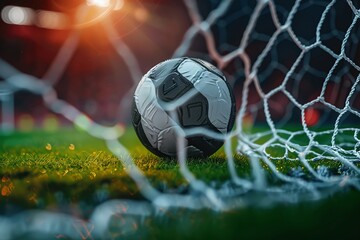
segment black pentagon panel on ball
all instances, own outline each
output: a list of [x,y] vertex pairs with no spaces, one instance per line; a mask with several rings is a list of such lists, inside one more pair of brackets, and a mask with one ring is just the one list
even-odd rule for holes
[[191,83],[177,72],[173,72],[168,75],[165,79],[157,88],[157,94],[160,100],[167,102],[177,99],[193,87]]
[[132,108],[132,122],[134,127],[137,128],[139,125],[141,120],[141,116],[136,106],[136,104],[134,100],[133,99]]
[[231,89],[232,89],[229,83],[225,79],[225,84],[226,84],[229,91],[230,96],[231,100],[231,110],[228,123],[227,132],[230,132],[232,129],[235,123],[236,115],[236,102],[235,97]]
[[[185,129],[195,127],[200,127],[204,129],[209,130],[216,134],[222,134],[211,122],[208,116],[209,104],[207,99],[204,95],[198,92],[178,108],[177,112],[179,121],[180,121],[179,125]],[[206,157],[211,155],[217,151],[223,144],[223,141],[215,139],[209,138],[203,135],[197,135],[195,136],[187,137],[188,145],[194,147],[199,150],[202,154],[195,156],[200,157]],[[195,88],[192,90],[197,91]]]
[[198,156],[199,157],[205,157],[209,156],[213,154],[223,145],[223,141],[209,138],[204,136],[192,136],[194,137],[189,137],[187,138],[188,144],[188,146],[193,146],[198,149],[202,152],[202,155]]
[[[208,118],[208,102],[206,98],[201,93],[197,92],[197,93],[182,105],[178,108],[178,117],[180,121],[180,125],[185,128],[203,126],[205,126],[210,123],[209,119]],[[198,90],[193,89],[196,91]]]

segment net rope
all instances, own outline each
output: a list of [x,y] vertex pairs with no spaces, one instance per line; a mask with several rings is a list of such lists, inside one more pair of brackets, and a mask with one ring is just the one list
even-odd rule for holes
[[[70,237],[107,236],[109,219],[115,214],[124,214],[145,217],[167,208],[182,208],[193,209],[210,208],[220,212],[253,204],[255,194],[259,200],[254,202],[293,202],[319,199],[349,186],[360,190],[359,168],[357,164],[360,159],[360,67],[356,60],[360,11],[356,1],[295,1],[288,9],[272,0],[259,0],[252,8],[250,3],[234,12],[231,8],[235,0],[211,1],[212,10],[207,14],[201,13],[201,6],[191,0],[183,0],[193,25],[185,33],[181,44],[174,52],[173,57],[185,56],[192,52],[192,44],[199,36],[203,37],[207,51],[204,55],[224,71],[235,61],[236,69],[229,77],[236,96],[240,96],[240,108],[237,114],[235,129],[224,137],[198,128],[178,130],[178,160],[181,173],[193,190],[186,194],[163,193],[156,189],[136,165],[130,153],[119,140],[126,128],[121,126],[107,127],[95,122],[80,110],[58,97],[54,86],[61,78],[78,45],[79,30],[75,29],[65,42],[42,79],[21,72],[3,60],[0,60],[0,75],[5,81],[8,88],[13,92],[25,90],[41,96],[46,106],[52,111],[60,114],[91,135],[104,140],[110,150],[120,161],[148,202],[140,202],[128,200],[114,200],[103,203],[95,209],[88,222],[72,216],[41,211],[30,211],[11,217],[0,217],[0,228],[1,236],[10,238],[29,231],[39,231],[50,234],[61,231]],[[225,152],[231,180],[219,187],[214,187],[197,178],[188,168],[185,147],[185,137],[199,133],[225,140]],[[112,22],[105,18],[103,25],[110,42],[131,73],[133,84],[132,93],[142,75],[137,58],[130,48],[121,40]],[[316,5],[322,6],[322,12],[316,24],[315,36],[309,41],[297,35],[294,20],[298,14]],[[247,16],[247,22],[237,47],[225,42],[229,39],[222,33],[230,18],[234,19]],[[300,90],[309,75],[321,82],[318,93],[313,99],[304,99]],[[344,29],[338,30],[334,22],[338,13],[336,5],[340,2],[346,4],[345,8],[351,12],[351,21]],[[242,177],[237,174],[234,153],[247,156],[251,166],[251,177]],[[282,62],[278,50],[285,40],[298,50],[291,64]],[[311,112],[321,111],[319,126],[322,122],[331,123],[331,127],[327,129],[316,128],[309,124]],[[276,163],[282,161],[295,161],[301,163],[301,167],[292,169],[291,173],[284,173]],[[315,51],[327,56],[325,60],[331,63],[326,72],[312,66],[314,58],[323,61]],[[338,174],[333,174],[328,166],[311,164],[324,159],[339,162]],[[347,91],[342,98],[342,103],[335,102],[329,96],[329,88],[332,95],[340,94],[344,77],[349,83]],[[263,16],[268,16],[267,22],[273,25],[271,34],[264,34],[257,29]],[[165,107],[171,112],[187,98],[191,97],[191,93]],[[335,50],[324,43],[331,38],[337,38],[340,43],[339,49]],[[261,50],[255,54],[248,51],[256,40],[263,43]],[[273,72],[281,72],[275,86],[267,87]],[[286,100],[281,114],[275,114],[279,103],[278,96]],[[255,124],[260,123],[265,130],[247,128],[249,118]],[[266,172],[270,172],[279,181],[275,184],[267,181]],[[288,123],[296,123],[302,128],[286,129]],[[329,32],[323,33],[325,23],[331,26]],[[235,138],[237,142],[235,150],[231,144]],[[304,179],[304,172],[311,176]],[[257,94],[257,101],[251,98]],[[33,224],[24,224],[30,220]]]

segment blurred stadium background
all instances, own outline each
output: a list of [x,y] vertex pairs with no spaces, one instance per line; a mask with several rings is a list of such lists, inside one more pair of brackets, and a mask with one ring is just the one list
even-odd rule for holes
[[[104,19],[102,15],[110,1],[92,1],[71,0],[59,1],[38,0],[36,1],[1,1],[0,6],[1,11],[0,32],[0,57],[24,73],[42,78],[61,47],[72,32],[76,31],[80,34],[78,45],[72,58],[55,87],[59,97],[85,112],[89,117],[101,123],[111,125],[120,121],[126,121],[130,114],[122,109],[120,104],[126,92],[132,85],[131,76],[123,61],[116,52],[105,32],[103,25]],[[155,64],[171,56],[175,48],[182,41],[182,36],[190,24],[183,5],[180,1],[142,0],[144,1],[119,1],[119,6],[110,12],[106,12],[106,18],[110,18],[113,22],[120,38],[133,51],[143,73]],[[44,105],[40,97],[25,91],[21,91],[14,94],[15,116],[15,126],[26,129],[32,125],[41,126],[46,118],[55,117]],[[86,2],[89,7],[81,23],[77,21],[79,10]],[[55,116],[61,123],[68,124],[61,116]],[[1,86],[3,93],[6,87],[4,82]],[[101,7],[101,2],[105,4],[104,8]],[[94,4],[100,2],[100,6]]]
[[[99,0],[51,1],[44,0],[28,1],[13,1],[5,0],[0,3],[1,14],[0,29],[0,57],[22,72],[42,78],[49,68],[57,53],[71,34],[79,34],[79,41],[75,51],[55,87],[59,97],[81,110],[97,122],[107,125],[119,123],[127,123],[129,118],[129,100],[123,101],[133,86],[129,69],[112,44],[104,27],[104,22],[111,21],[116,29],[116,35],[133,53],[143,74],[159,62],[172,57],[192,24],[190,17],[183,1],[150,0],[118,1]],[[6,83],[0,82],[3,102],[2,121],[5,126],[12,127],[11,102],[13,98],[15,124],[18,129],[30,129],[34,126],[55,126],[59,124],[69,124],[60,116],[52,114],[44,105],[41,98],[25,91],[8,94]],[[212,29],[219,54],[225,55],[237,48],[257,1],[234,1],[230,10],[213,25]],[[289,83],[294,95],[297,95],[300,102],[307,102],[318,96],[324,79],[335,59],[323,51],[315,49],[309,57],[308,67],[305,72],[298,71]],[[259,69],[259,77],[263,88],[267,92],[279,85],[290,68],[300,51],[288,35],[284,35]],[[350,9],[344,1],[339,1],[336,6],[337,12],[332,12],[328,21],[323,24],[324,43],[335,52],[339,52],[342,37],[352,20]],[[309,5],[305,3],[293,20],[292,26],[294,32],[302,43],[309,44],[314,41],[316,25],[327,3],[321,2],[311,4],[310,0]],[[264,48],[275,28],[271,20],[269,11],[264,10],[246,49],[252,63],[254,62]],[[328,88],[326,95],[327,101],[341,108],[354,80],[357,72],[350,66],[339,72]],[[300,123],[300,112],[282,107],[290,102],[284,94],[275,94],[270,101],[270,110],[274,119],[283,119],[285,123],[290,119],[296,123]],[[222,67],[235,91],[238,108],[241,100],[240,95],[244,78],[243,66],[239,57]],[[204,38],[200,34],[194,38],[186,55],[205,59],[214,63],[209,54]],[[333,119],[336,115],[322,105],[308,111],[308,125],[315,125]],[[250,104],[249,111],[251,121],[264,121],[261,100],[255,90],[249,99]],[[280,19],[284,21],[293,4],[292,1],[275,1]],[[199,10],[203,17],[207,16],[212,9],[218,5],[219,1],[198,1]],[[354,45],[358,43],[359,26],[356,26],[349,42]],[[352,47],[350,55],[356,64],[360,56],[359,49]],[[353,108],[360,109],[360,97],[357,93]],[[106,10],[112,2],[116,4],[112,11]],[[4,114],[10,107],[10,114]],[[350,123],[357,119],[349,119]],[[86,5],[86,11],[81,10]]]

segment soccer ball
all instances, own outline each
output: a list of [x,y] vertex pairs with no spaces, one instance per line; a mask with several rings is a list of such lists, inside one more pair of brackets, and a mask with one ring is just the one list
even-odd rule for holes
[[[144,146],[153,153],[161,157],[172,157],[176,156],[177,150],[177,134],[179,129],[184,130],[196,127],[200,127],[211,131],[215,133],[225,134],[231,130],[234,124],[235,116],[235,102],[234,97],[224,75],[214,66],[200,59],[188,58],[178,58],[165,61],[157,65],[144,75],[138,85],[134,95],[134,99],[132,111],[132,122],[138,137]],[[222,145],[224,141],[200,134],[186,137],[186,148],[188,156],[193,157],[206,157],[211,155],[217,151]],[[183,98],[187,98],[175,109],[175,115],[170,112],[168,108],[164,109],[165,104],[174,103]]]

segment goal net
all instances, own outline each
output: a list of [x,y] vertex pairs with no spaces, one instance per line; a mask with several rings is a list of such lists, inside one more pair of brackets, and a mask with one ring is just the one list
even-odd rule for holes
[[[229,193],[240,194],[244,203],[244,192],[261,191],[269,199],[276,201],[298,201],[306,199],[318,199],[349,185],[359,190],[359,155],[360,99],[359,50],[358,45],[359,37],[359,3],[354,1],[298,1],[283,3],[275,1],[240,2],[230,1],[214,2],[207,15],[194,1],[184,1],[194,24],[186,33],[183,41],[173,56],[181,56],[191,53],[191,43],[200,35],[206,47],[205,56],[226,72],[230,72],[230,79],[240,107],[237,115],[236,128],[225,138],[225,150],[233,188],[221,197],[222,189],[212,189],[199,184],[198,189],[202,189],[206,196],[222,206],[230,207],[226,202],[217,200],[233,200]],[[236,152],[250,158],[252,173],[251,180],[239,177],[234,164],[232,142],[233,137],[237,139]],[[184,164],[183,173],[187,179],[195,179],[186,167],[185,159],[179,155],[179,162]],[[266,172],[271,172],[281,183],[272,184],[267,180]],[[289,168],[284,167],[290,160],[298,163]]]
[[[109,127],[99,124],[67,101],[58,97],[53,85],[59,81],[78,46],[79,30],[75,29],[65,42],[43,77],[39,78],[21,72],[4,60],[0,60],[0,76],[5,80],[6,95],[24,90],[40,95],[47,107],[52,111],[60,114],[93,136],[104,140],[113,154],[117,156],[144,196],[152,205],[119,200],[131,209],[127,214],[142,215],[151,214],[154,208],[180,207],[193,209],[208,208],[222,211],[254,204],[271,204],[277,202],[294,202],[319,199],[346,188],[360,189],[359,167],[360,153],[360,51],[358,44],[360,33],[360,2],[355,0],[339,1],[300,1],[250,0],[246,1],[224,0],[201,1],[183,0],[192,25],[184,34],[180,44],[174,51],[173,57],[189,56],[198,57],[213,63],[225,73],[236,97],[238,109],[235,127],[224,139],[226,159],[231,179],[220,186],[213,186],[197,178],[188,168],[186,155],[183,151],[179,151],[178,160],[181,172],[193,190],[185,194],[163,193],[156,189],[136,165],[128,151],[118,139],[124,133],[125,127]],[[122,102],[124,106],[128,103],[134,88],[143,75],[139,66],[140,60],[132,49],[123,42],[112,22],[107,19],[100,19],[107,35],[131,75],[133,86]],[[107,220],[119,210],[114,202],[109,202],[97,207],[90,221],[99,225],[96,231],[105,231]],[[251,174],[246,177],[238,175],[234,155],[244,155],[251,165]],[[34,218],[46,217],[66,223],[71,217],[42,212],[30,214]],[[1,226],[12,222],[0,219],[0,232],[5,230]],[[185,146],[181,137],[178,141],[179,150]],[[118,1],[111,1],[109,8],[116,6]],[[194,134],[189,130],[185,134]]]

